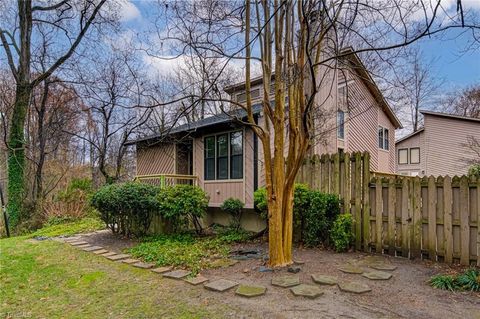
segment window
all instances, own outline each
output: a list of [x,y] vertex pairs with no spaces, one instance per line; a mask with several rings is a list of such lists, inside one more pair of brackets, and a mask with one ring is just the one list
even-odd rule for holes
[[408,149],[399,149],[398,152],[398,164],[408,164]]
[[[254,99],[258,98],[260,95],[260,90],[261,89],[257,88],[250,91],[251,95],[251,98]],[[237,94],[237,102],[245,102],[246,100],[246,93],[244,92]]]
[[243,178],[243,141],[242,132],[232,132],[230,135],[230,179],[239,179]]
[[418,148],[410,148],[410,163],[413,164],[419,164],[420,162],[420,149]]
[[228,179],[228,134],[217,135],[217,179]]
[[386,128],[379,126],[378,129],[378,145],[380,149],[389,150],[389,130]]
[[344,132],[345,114],[343,111],[339,110],[337,113],[337,137],[341,139],[344,139]]
[[213,136],[209,136],[211,137],[206,137],[204,140],[205,149],[204,153],[205,161],[205,170],[204,174],[205,176],[205,180],[214,180],[215,178],[215,137]]
[[205,176],[205,180],[239,179],[243,178],[243,131],[235,131],[237,132],[225,133],[214,136],[209,136],[204,138],[204,143],[205,149],[204,154]]

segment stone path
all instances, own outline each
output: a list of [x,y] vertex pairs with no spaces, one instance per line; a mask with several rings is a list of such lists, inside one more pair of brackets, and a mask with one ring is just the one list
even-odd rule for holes
[[[224,292],[236,287],[235,294],[239,296],[249,298],[263,296],[267,291],[267,287],[248,284],[240,284],[234,281],[223,279],[219,279],[211,281],[207,278],[199,274],[194,277],[190,277],[191,273],[189,270],[175,269],[171,266],[165,266],[154,268],[156,264],[141,261],[131,257],[131,255],[109,251],[100,246],[91,245],[79,236],[65,238],[59,238],[59,240],[84,251],[105,257],[110,260],[119,262],[139,268],[152,270],[152,272],[160,274],[166,278],[182,280],[189,284],[196,286],[202,284],[204,288],[210,290],[218,292]],[[343,292],[357,294],[366,293],[372,290],[369,286],[359,282],[340,280],[335,276],[330,276],[319,273],[311,275],[311,280],[314,284],[302,283],[298,275],[291,274],[279,275],[274,275],[271,281],[271,285],[285,289],[289,289],[294,296],[309,298],[313,299],[319,297],[324,293],[321,287],[326,285],[333,286],[338,286],[339,290]],[[340,271],[346,274],[354,276],[360,275],[371,280],[389,280],[393,276],[392,272],[397,268],[396,266],[385,262],[385,260],[376,256],[368,256],[363,260],[359,261],[357,260],[349,262],[337,268]],[[230,264],[239,261],[230,259],[226,261]],[[290,272],[297,272],[292,269],[298,266],[292,266]],[[296,264],[304,263],[296,261]]]

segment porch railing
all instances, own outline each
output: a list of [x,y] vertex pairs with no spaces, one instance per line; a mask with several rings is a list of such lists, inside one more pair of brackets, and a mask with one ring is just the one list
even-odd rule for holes
[[134,178],[134,180],[162,187],[171,186],[182,184],[187,185],[192,185],[196,186],[198,183],[198,177],[195,175],[170,174],[169,174],[154,174],[150,175],[139,175]]

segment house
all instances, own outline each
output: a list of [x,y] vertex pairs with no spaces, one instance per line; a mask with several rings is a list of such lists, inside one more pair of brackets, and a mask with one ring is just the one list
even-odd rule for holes
[[[129,142],[136,145],[137,153],[137,175],[168,174],[194,175],[197,183],[210,195],[210,207],[219,207],[225,199],[232,197],[241,199],[247,208],[253,209],[254,205],[253,192],[265,184],[262,145],[251,129],[236,120],[247,117],[243,110],[237,109],[227,114],[223,113],[174,128],[167,133],[163,133]],[[311,147],[311,152],[317,154],[343,152],[368,151],[371,155],[371,166],[373,170],[390,173],[395,172],[395,129],[400,128],[401,123],[383,97],[379,89],[357,56],[351,53],[343,62],[344,70],[328,74],[330,81],[321,86],[316,98],[324,111],[322,118],[314,119],[315,134],[316,138]],[[259,125],[263,125],[265,120],[260,102],[262,98],[262,78],[251,79],[252,104],[254,116]],[[225,90],[233,100],[240,102],[245,101],[245,82],[227,87]]]
[[480,141],[480,119],[430,111],[422,110],[421,113],[424,117],[424,127],[396,141],[396,147],[398,154],[397,169],[397,173],[402,175],[417,176],[443,176],[447,175],[452,176],[466,174],[472,160],[479,156],[467,147],[469,139],[474,138]]

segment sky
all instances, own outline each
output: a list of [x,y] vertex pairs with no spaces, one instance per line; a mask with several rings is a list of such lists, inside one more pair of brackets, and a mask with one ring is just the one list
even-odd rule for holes
[[[464,34],[458,37],[453,32],[449,39],[441,40],[426,38],[422,39],[416,44],[421,50],[426,61],[433,61],[432,66],[434,75],[443,81],[446,91],[450,91],[459,89],[476,84],[480,84],[480,50],[463,53],[458,49],[465,47],[472,34]],[[124,3],[122,10],[123,23],[126,28],[134,32],[146,29],[153,24],[152,7],[156,5],[156,1],[152,0],[118,0]],[[480,0],[463,0],[463,6],[467,9],[473,8],[480,11]],[[441,0],[445,7],[454,8],[456,0]],[[164,64],[169,62],[159,62]]]

